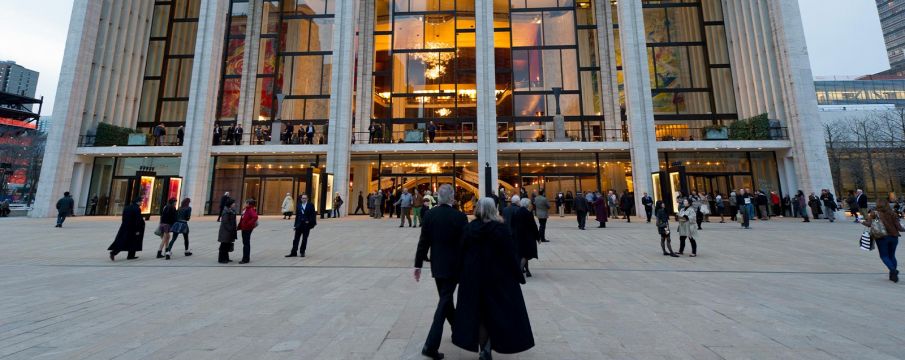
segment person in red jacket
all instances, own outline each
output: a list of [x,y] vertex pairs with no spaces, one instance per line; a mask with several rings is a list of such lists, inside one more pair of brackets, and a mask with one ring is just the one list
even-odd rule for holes
[[255,208],[257,203],[254,199],[246,200],[246,206],[242,214],[237,227],[241,232],[243,247],[243,257],[239,264],[246,264],[250,262],[250,240],[252,231],[258,226],[258,215]]
[[772,212],[772,216],[782,216],[782,212],[781,214],[780,209],[781,200],[779,196],[775,191],[771,191],[771,198]]

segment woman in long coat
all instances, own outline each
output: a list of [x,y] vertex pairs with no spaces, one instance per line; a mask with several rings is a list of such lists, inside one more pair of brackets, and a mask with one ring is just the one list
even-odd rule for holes
[[453,344],[470,351],[480,351],[480,359],[491,359],[491,349],[500,353],[518,353],[534,347],[534,339],[523,296],[519,284],[526,282],[520,270],[515,245],[507,225],[503,224],[492,199],[483,197],[478,203],[475,212],[476,219],[467,225],[463,234],[462,265],[459,281],[458,298],[452,337]]
[[679,222],[678,231],[680,238],[680,247],[678,255],[682,255],[684,251],[686,238],[688,238],[691,244],[692,254],[689,256],[696,257],[696,242],[695,238],[697,234],[696,219],[697,221],[697,210],[692,206],[690,202],[686,199],[678,213]]
[[232,249],[237,238],[237,230],[236,213],[234,208],[235,200],[229,198],[226,203],[226,208],[223,210],[218,235],[218,242],[220,243],[218,261],[219,263],[224,264],[231,262],[229,258],[229,253]]
[[115,256],[122,251],[128,251],[127,259],[138,259],[135,255],[135,251],[142,251],[143,239],[145,227],[145,223],[139,206],[140,198],[136,198],[133,202],[125,207],[122,214],[122,222],[114,241],[108,248],[111,261],[115,261]]
[[596,199],[593,204],[594,210],[595,208],[596,219],[599,223],[598,228],[606,228],[606,223],[608,219],[610,212],[609,206],[607,201],[608,197],[605,197],[598,193]]
[[529,209],[531,203],[530,199],[522,198],[519,203],[520,207],[513,217],[513,223],[510,227],[516,235],[513,236],[515,240],[521,262],[520,263],[522,270],[528,278],[532,276],[528,265],[530,259],[538,259],[538,252],[537,245],[539,241],[539,230],[536,222],[534,216]]
[[283,219],[291,219],[292,214],[293,214],[295,209],[295,205],[290,193],[287,193],[283,200],[281,204],[281,210],[283,215]]

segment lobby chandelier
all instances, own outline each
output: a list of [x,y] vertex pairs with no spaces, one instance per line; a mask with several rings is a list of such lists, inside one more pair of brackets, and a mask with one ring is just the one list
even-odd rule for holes
[[[426,65],[425,73],[425,77],[432,80],[436,80],[446,73],[446,67],[448,62],[454,58],[456,52],[424,52],[422,53],[416,53],[412,55]],[[450,49],[452,46],[446,43],[435,41],[428,41],[425,45],[425,50]]]

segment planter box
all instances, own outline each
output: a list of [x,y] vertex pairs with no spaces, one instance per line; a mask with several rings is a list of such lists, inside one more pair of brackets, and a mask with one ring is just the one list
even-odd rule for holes
[[147,145],[147,136],[143,133],[134,133],[128,135],[128,140],[127,145],[132,146],[142,146]]
[[718,129],[705,129],[704,136],[706,140],[728,140],[729,138],[728,128],[720,128]]

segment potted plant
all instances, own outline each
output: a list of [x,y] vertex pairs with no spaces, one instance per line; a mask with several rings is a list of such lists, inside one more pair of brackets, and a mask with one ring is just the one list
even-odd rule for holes
[[712,124],[714,125],[707,126],[703,128],[704,136],[705,140],[728,140],[729,136],[728,128],[726,126],[719,124]]

